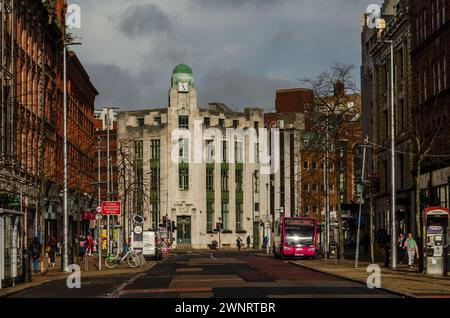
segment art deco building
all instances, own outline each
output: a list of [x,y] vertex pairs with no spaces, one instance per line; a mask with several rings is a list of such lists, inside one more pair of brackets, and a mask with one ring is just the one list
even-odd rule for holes
[[[176,226],[173,234],[175,247],[205,248],[215,240],[223,247],[235,247],[238,236],[244,241],[249,235],[252,242],[258,246],[262,243],[263,232],[268,235],[270,198],[266,185],[269,181],[270,163],[266,165],[261,163],[267,159],[267,143],[268,137],[258,130],[264,127],[263,110],[249,107],[242,112],[234,112],[224,104],[212,103],[205,108],[200,108],[197,103],[197,92],[192,71],[188,65],[180,64],[173,70],[169,95],[169,104],[167,108],[136,111],[119,112],[117,125],[118,143],[117,147],[118,158],[119,197],[124,203],[124,216],[122,220],[126,233],[131,233],[133,226],[132,216],[137,213],[145,217],[144,229],[153,229],[158,227],[164,219],[174,221]],[[220,223],[223,230],[222,234],[214,231]]]

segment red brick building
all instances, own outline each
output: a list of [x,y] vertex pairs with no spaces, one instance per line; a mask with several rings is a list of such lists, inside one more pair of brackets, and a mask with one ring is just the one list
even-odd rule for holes
[[[2,86],[6,88],[1,93],[1,141],[0,194],[2,207],[11,207],[11,202],[17,202],[20,192],[23,197],[23,209],[27,218],[23,226],[28,239],[37,236],[43,239],[52,236],[60,240],[62,236],[63,143],[63,76],[64,0],[28,2],[11,0],[7,3],[15,9],[11,11],[7,10],[1,22],[5,32],[0,44],[4,49],[6,62],[1,73]],[[94,162],[92,149],[95,131],[93,121],[94,101],[98,93],[92,84],[87,73],[74,52],[69,52],[67,58],[68,102],[69,217],[71,226],[70,230],[72,235],[82,230],[82,212],[91,208],[95,193],[93,174]],[[18,208],[21,204],[15,204],[14,208]]]
[[[104,201],[108,200],[106,183],[107,179],[107,116],[108,112],[105,107],[103,110],[96,110],[94,115],[95,133],[95,143],[94,148],[95,164],[94,171],[95,169],[96,182],[98,182],[98,147],[100,147],[100,169],[101,175],[100,179],[101,183],[101,200]],[[118,179],[117,156],[117,114],[111,110],[109,112],[110,116],[109,117],[110,129],[109,133],[110,147],[110,191],[110,201],[114,201],[118,200]]]

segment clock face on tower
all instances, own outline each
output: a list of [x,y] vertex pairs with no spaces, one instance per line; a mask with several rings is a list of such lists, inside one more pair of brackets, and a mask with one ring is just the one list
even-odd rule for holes
[[185,93],[189,92],[189,83],[187,82],[181,82],[181,80],[178,84],[178,92]]

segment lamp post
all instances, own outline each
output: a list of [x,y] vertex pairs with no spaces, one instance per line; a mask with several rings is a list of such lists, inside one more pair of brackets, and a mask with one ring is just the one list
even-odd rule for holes
[[67,135],[67,46],[72,45],[81,45],[81,43],[66,42],[66,40],[63,44],[63,119],[64,123],[63,132],[63,157],[64,155],[63,164],[64,175],[63,178],[63,261],[62,263],[64,272],[68,272],[68,207],[68,172],[67,168],[68,164]]
[[[107,111],[105,118],[106,123],[107,139],[107,166],[106,173],[107,193],[107,201],[110,201],[110,196],[112,192],[111,188],[110,177],[110,172],[111,174],[110,168],[111,164],[110,151],[110,110],[117,109],[119,108],[115,107],[106,107],[106,113]],[[108,214],[107,219],[107,255],[109,255],[111,251],[111,238],[110,217]],[[114,238],[115,228],[113,227],[113,240]],[[114,215],[113,217],[113,224],[114,226]],[[112,123],[114,123],[114,120],[112,120]],[[111,178],[112,180],[112,175]]]

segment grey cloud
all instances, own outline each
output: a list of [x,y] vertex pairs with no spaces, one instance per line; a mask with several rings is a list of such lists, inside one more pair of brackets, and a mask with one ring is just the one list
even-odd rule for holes
[[124,14],[120,25],[121,31],[130,36],[138,36],[150,33],[169,33],[174,29],[170,17],[166,13],[162,11],[158,5],[154,4],[148,4],[129,8]]
[[212,72],[200,79],[197,85],[201,104],[205,105],[209,102],[222,102],[228,105],[235,110],[241,110],[245,107],[259,107],[267,109],[274,109],[275,93],[277,89],[297,87],[301,84],[297,81],[277,79],[273,79],[265,77],[254,76],[241,69],[229,69],[231,70],[218,71]]
[[245,6],[254,6],[258,7],[267,6],[273,5],[278,3],[282,3],[284,1],[278,0],[197,0],[198,4],[201,6],[205,7],[224,8],[239,8]]
[[[238,110],[246,106],[273,107],[276,89],[303,85],[296,79],[314,76],[327,69],[334,61],[358,65],[360,58],[360,43],[359,20],[367,5],[382,0],[159,0],[135,0],[131,1],[115,0],[72,0],[81,4],[83,12],[83,28],[78,32],[83,38],[83,46],[76,49],[81,52],[80,58],[87,63],[86,68],[100,93],[96,103],[118,105],[128,109],[136,108],[167,107],[167,96],[172,68],[179,63],[186,63],[193,68],[199,95],[199,105],[203,106],[212,101],[223,102]],[[112,37],[113,31],[119,31]]]

